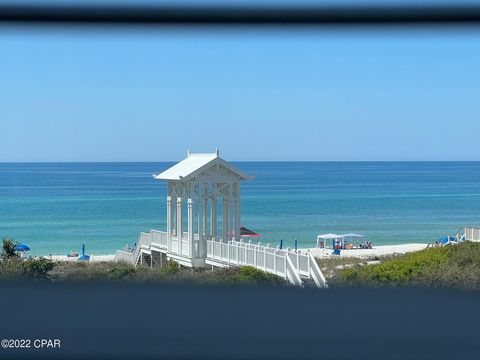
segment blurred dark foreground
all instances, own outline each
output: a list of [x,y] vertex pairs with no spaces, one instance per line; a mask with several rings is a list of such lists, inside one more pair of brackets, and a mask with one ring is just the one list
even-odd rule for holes
[[[473,359],[480,353],[478,337],[480,333],[480,292],[391,289],[346,289],[324,290],[275,287],[235,287],[183,285],[148,283],[54,283],[30,282],[18,283],[5,282],[0,284],[0,339],[30,339],[31,348],[0,348],[0,358],[120,358],[263,359],[267,358],[286,359],[318,358],[329,359]],[[61,348],[34,348],[33,343],[37,339],[60,339]]]

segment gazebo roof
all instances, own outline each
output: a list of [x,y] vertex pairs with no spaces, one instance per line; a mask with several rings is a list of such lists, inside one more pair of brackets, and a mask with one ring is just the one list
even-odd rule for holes
[[209,168],[217,164],[222,166],[240,177],[240,179],[251,179],[254,178],[244,173],[220,157],[218,150],[214,153],[200,153],[194,154],[189,152],[187,158],[179,162],[161,173],[153,176],[155,179],[162,180],[189,180],[195,176],[200,174]]

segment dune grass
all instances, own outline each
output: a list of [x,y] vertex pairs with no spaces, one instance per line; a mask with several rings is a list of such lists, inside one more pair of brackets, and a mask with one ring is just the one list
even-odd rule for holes
[[181,282],[192,282],[202,284],[232,284],[255,285],[265,284],[278,285],[286,285],[285,280],[277,276],[265,273],[252,267],[234,267],[226,269],[219,269],[203,268],[195,269],[180,267],[175,261],[169,261],[163,268],[151,269],[147,267],[135,266],[126,263],[104,262],[85,263],[73,262],[61,262],[57,263],[51,273],[52,278],[57,281],[85,281],[98,280],[121,281],[154,282],[170,281]]

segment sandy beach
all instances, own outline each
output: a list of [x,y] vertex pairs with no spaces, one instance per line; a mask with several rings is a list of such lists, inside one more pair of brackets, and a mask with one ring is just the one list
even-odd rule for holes
[[[420,243],[409,243],[411,244],[388,245],[379,246],[375,246],[371,249],[361,249],[341,250],[340,256],[343,257],[371,258],[378,256],[385,256],[399,254],[404,254],[409,252],[413,252],[422,250],[426,248],[428,244]],[[331,249],[310,248],[301,250],[308,250],[316,257],[324,257],[337,256],[335,255],[331,255],[332,251]]]
[[[109,254],[107,255],[90,255],[90,262],[109,262],[114,261],[115,254]],[[60,262],[61,261],[76,261],[78,257],[69,257],[65,255],[53,255],[51,256],[45,256],[45,258]]]
[[[399,254],[403,254],[422,250],[426,248],[428,244],[420,243],[411,243],[409,244],[387,245],[375,246],[371,249],[360,249],[342,250],[340,256],[344,257],[369,258]],[[309,251],[316,257],[329,257],[335,255],[331,255],[332,251],[331,249],[310,248],[304,248],[299,250],[303,252]],[[114,261],[115,254],[109,254],[107,255],[91,255],[90,260],[92,262],[109,262]],[[50,256],[44,256],[54,261],[76,261],[77,257],[68,257],[65,255],[54,255]]]

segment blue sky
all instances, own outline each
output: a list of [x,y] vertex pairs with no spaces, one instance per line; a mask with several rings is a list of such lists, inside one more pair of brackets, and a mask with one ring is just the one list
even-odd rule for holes
[[480,160],[480,30],[464,28],[449,31],[419,30],[294,30],[290,31],[258,30],[134,30],[127,32],[119,30],[26,29],[2,28],[0,32],[0,133],[2,137],[0,161],[153,161],[176,160],[183,158],[188,148],[195,152],[213,151],[217,146],[226,158],[232,160]]

